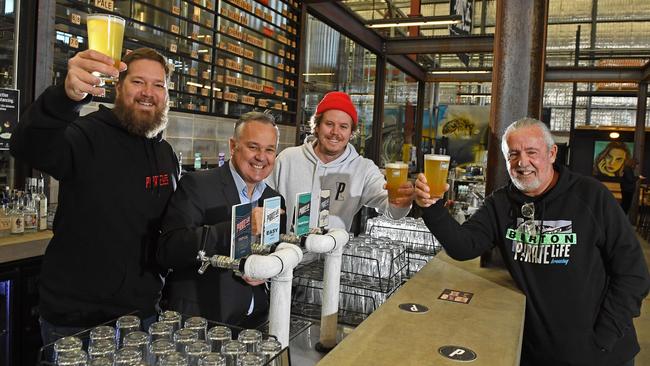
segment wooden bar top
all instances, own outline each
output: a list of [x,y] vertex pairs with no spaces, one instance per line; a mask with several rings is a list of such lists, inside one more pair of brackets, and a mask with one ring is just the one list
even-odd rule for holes
[[0,263],[5,263],[17,260],[40,256],[43,255],[48,244],[53,235],[52,231],[46,230],[48,231],[35,232],[18,235],[13,235],[0,238]]
[[[475,352],[477,357],[470,365],[519,365],[525,310],[525,298],[518,290],[503,286],[463,269],[442,252],[431,261],[318,363],[319,366],[338,365],[415,365],[419,366],[434,365],[460,365],[458,361],[446,359],[437,352],[440,347],[448,345],[465,347]],[[447,289],[469,292],[474,295],[467,304],[437,299]],[[417,303],[429,308],[427,313],[410,313],[400,309],[399,305],[405,303]],[[503,272],[495,277],[507,283],[507,273],[500,269],[492,269]]]

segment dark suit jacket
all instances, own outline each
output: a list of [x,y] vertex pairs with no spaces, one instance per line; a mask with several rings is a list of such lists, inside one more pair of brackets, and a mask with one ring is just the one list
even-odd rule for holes
[[[200,264],[196,258],[202,243],[202,231],[204,225],[210,226],[205,248],[207,257],[216,254],[230,255],[231,206],[241,203],[228,163],[222,167],[183,175],[178,188],[172,197],[162,224],[162,233],[158,242],[157,259],[160,265],[173,271],[167,276],[163,297],[167,308],[192,316],[201,316],[211,320],[236,325],[245,320],[253,294],[255,298],[254,314],[266,313],[268,309],[268,294],[264,285],[254,287],[247,284],[231,271],[209,267],[203,275],[197,273]],[[280,196],[277,192],[267,187],[259,201],[260,205],[266,197]],[[285,208],[283,198],[281,208]],[[281,218],[281,223],[285,223],[285,218]]]

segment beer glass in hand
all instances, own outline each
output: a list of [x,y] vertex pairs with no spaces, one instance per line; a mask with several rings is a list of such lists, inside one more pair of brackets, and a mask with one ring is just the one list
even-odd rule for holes
[[424,157],[425,159],[424,173],[429,187],[429,193],[431,198],[442,198],[446,189],[446,183],[450,159],[449,155],[426,154]]
[[408,170],[408,164],[401,162],[397,162],[395,163],[389,163],[385,165],[385,172],[387,181],[386,186],[388,193],[389,199],[393,200],[398,197],[398,193],[399,187],[403,184],[407,182]]
[[[102,53],[111,57],[114,61],[115,68],[119,69],[121,58],[123,40],[125,24],[125,19],[111,14],[92,14],[87,16],[88,48]],[[103,85],[106,80],[114,81],[112,77],[98,73]]]

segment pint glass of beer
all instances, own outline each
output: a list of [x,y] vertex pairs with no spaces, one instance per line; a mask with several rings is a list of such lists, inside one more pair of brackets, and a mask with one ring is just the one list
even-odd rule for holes
[[395,199],[398,195],[398,190],[401,185],[407,182],[408,168],[408,164],[401,162],[397,162],[395,163],[389,163],[385,165],[388,195],[390,199]]
[[425,161],[424,171],[427,182],[429,186],[431,198],[441,198],[444,194],[446,187],[446,183],[450,159],[449,155],[426,154],[424,157]]
[[[121,57],[123,40],[125,25],[125,19],[111,14],[92,14],[87,16],[88,45],[89,49],[95,50],[111,57],[114,61],[114,66],[119,69]],[[107,76],[99,75],[103,79],[110,79]]]

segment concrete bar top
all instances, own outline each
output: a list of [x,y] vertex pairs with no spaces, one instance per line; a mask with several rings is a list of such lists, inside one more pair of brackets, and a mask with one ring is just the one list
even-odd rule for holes
[[0,238],[0,263],[5,263],[17,260],[40,256],[43,255],[48,244],[53,235],[51,231],[46,231],[27,233],[20,235],[13,235]]
[[[321,366],[337,365],[450,365],[460,365],[458,361],[447,359],[439,354],[438,348],[448,345],[465,347],[475,352],[477,357],[470,365],[519,365],[525,310],[525,297],[515,289],[503,286],[461,268],[443,253],[433,259],[366,320],[361,324],[317,364]],[[437,299],[447,289],[473,293],[468,304]],[[417,303],[429,308],[427,313],[411,313],[401,310],[398,306],[404,303]],[[500,269],[487,269],[488,272],[503,271],[496,277],[507,282],[507,273]]]

